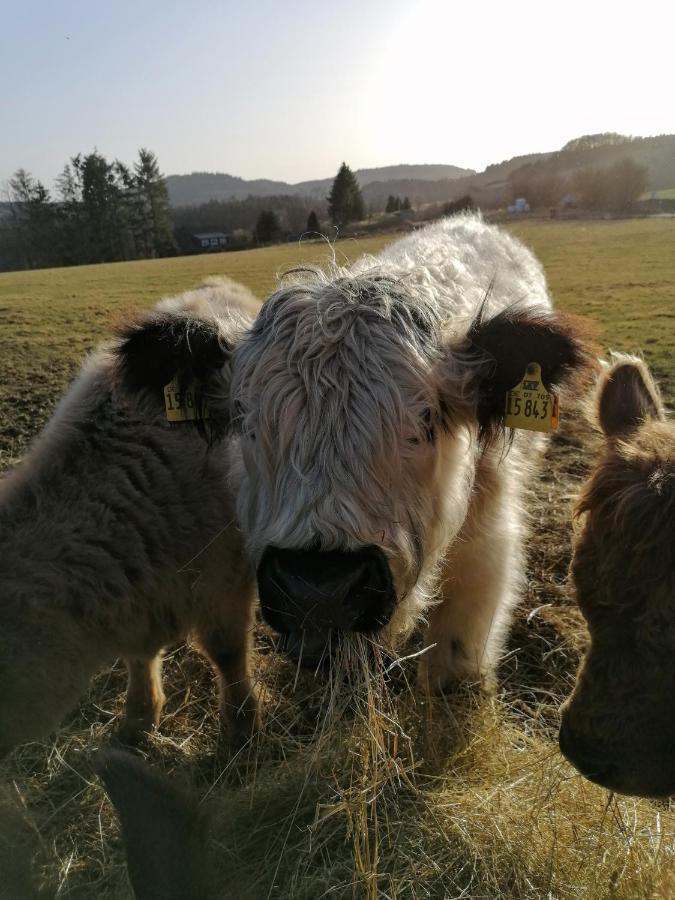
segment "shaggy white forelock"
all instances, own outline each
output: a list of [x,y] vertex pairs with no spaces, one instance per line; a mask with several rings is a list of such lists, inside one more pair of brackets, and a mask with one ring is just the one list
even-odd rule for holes
[[310,271],[309,278],[278,291],[267,302],[251,332],[236,350],[233,362],[233,399],[239,415],[245,459],[254,467],[253,477],[240,497],[240,515],[257,556],[268,543],[278,546],[307,546],[317,539],[323,549],[356,546],[369,541],[404,557],[411,567],[419,565],[421,524],[428,513],[403,461],[418,455],[426,444],[428,427],[441,425],[437,381],[441,325],[435,308],[416,302],[403,281],[388,280],[376,272],[356,277],[342,273],[329,279],[322,272]]

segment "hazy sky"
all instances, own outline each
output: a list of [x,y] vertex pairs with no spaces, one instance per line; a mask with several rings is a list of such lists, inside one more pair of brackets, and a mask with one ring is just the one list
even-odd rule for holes
[[154,149],[166,174],[205,170],[294,181],[333,175],[343,158],[354,168],[400,163],[450,163],[477,169],[520,153],[554,149],[580,134],[607,130],[636,134],[675,132],[674,76],[669,48],[675,22],[674,3],[571,0],[560,2],[401,0],[290,0],[230,0],[77,2],[56,0],[0,0],[0,182],[22,165],[49,184],[71,155],[97,148],[107,157],[131,161],[140,145]]

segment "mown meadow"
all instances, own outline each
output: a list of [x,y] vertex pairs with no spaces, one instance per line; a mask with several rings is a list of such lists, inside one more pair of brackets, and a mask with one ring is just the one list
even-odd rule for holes
[[[255,741],[232,759],[218,752],[213,679],[203,661],[188,647],[171,648],[166,659],[167,706],[162,725],[145,750],[149,764],[188,787],[201,801],[209,821],[207,853],[213,896],[237,898],[567,898],[675,898],[675,803],[620,798],[583,781],[557,752],[558,705],[569,692],[587,635],[567,580],[573,499],[589,467],[596,440],[575,398],[569,398],[532,495],[532,536],[529,543],[528,582],[493,696],[469,689],[432,701],[415,689],[415,660],[356,685],[300,672],[275,652],[274,637],[263,625],[257,627],[255,671],[263,702],[263,729]],[[283,272],[298,264],[347,260],[379,250],[392,236],[335,243],[306,243],[242,252],[0,275],[0,469],[14,465],[42,425],[84,356],[129,312],[195,285],[208,275],[227,274],[264,296]],[[91,769],[91,753],[112,739],[121,707],[126,672],[119,662],[96,678],[88,696],[55,736],[17,750],[0,768],[2,790],[20,811],[24,826],[0,827],[0,871],[22,841],[43,884],[63,897],[130,898],[121,842],[109,802]],[[675,219],[648,219],[611,222],[525,222],[509,226],[543,261],[558,308],[586,317],[589,335],[605,350],[641,351],[659,379],[666,399],[672,402],[675,386]]]

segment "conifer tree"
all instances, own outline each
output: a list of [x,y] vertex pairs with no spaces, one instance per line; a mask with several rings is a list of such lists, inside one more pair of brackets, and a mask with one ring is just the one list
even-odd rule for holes
[[316,212],[312,210],[309,215],[307,220],[306,229],[307,232],[320,233],[320,224]]
[[61,173],[55,180],[60,198],[58,206],[60,227],[59,231],[60,261],[62,265],[77,265],[83,261],[84,227],[81,185],[77,172],[71,163],[67,163]]
[[258,217],[255,228],[255,233],[256,241],[260,244],[270,243],[280,236],[281,227],[279,219],[276,213],[272,210],[262,210]]
[[175,249],[166,181],[160,170],[156,154],[142,147],[139,151],[138,160],[134,166],[134,177],[138,220],[145,256],[165,256],[171,254]]
[[56,249],[54,239],[55,215],[49,192],[39,180],[34,179],[30,173],[23,169],[19,169],[8,182],[8,196],[11,207],[11,214],[14,220],[17,240],[16,245],[19,250],[24,268],[54,265]]
[[334,180],[328,200],[330,217],[332,222],[339,227],[351,222],[363,219],[365,215],[365,208],[362,194],[357,179],[349,167],[343,162]]
[[81,208],[80,212],[81,218],[80,244],[78,251],[80,262],[91,263],[116,261],[124,258],[123,249],[124,243],[123,230],[126,226],[124,209],[123,186],[118,181],[115,165],[108,162],[97,150],[84,156],[79,154],[71,159],[72,173]]

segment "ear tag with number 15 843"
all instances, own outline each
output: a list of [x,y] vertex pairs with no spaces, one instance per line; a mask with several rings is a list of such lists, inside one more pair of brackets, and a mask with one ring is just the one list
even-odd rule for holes
[[505,417],[505,423],[506,427],[543,432],[548,432],[559,429],[559,403],[558,396],[551,392],[547,391],[542,381],[540,364],[533,362],[528,364],[523,380],[506,394]]

